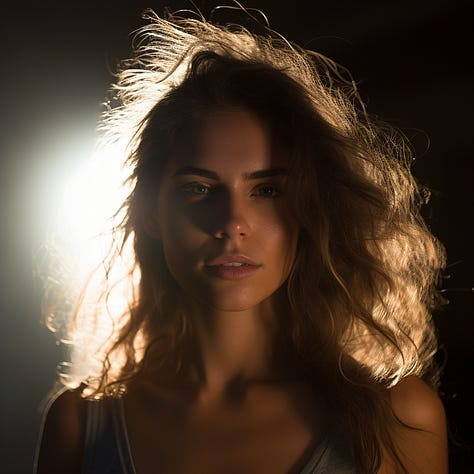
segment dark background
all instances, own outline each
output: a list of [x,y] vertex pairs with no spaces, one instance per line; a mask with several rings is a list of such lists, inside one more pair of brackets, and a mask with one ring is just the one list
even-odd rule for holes
[[[63,2],[46,0],[29,6],[4,0],[1,7],[1,37],[0,218],[1,234],[0,257],[0,398],[1,470],[5,473],[30,473],[40,418],[37,406],[50,387],[61,355],[54,338],[40,323],[39,299],[31,277],[31,254],[48,223],[48,216],[56,201],[61,181],[75,163],[90,152],[94,138],[94,127],[117,61],[130,54],[131,32],[142,25],[141,11],[149,6],[161,14],[166,4],[173,9],[191,6],[189,1],[91,1]],[[432,189],[432,201],[423,212],[433,232],[447,246],[448,264],[443,284],[450,305],[435,314],[445,365],[441,388],[453,438],[451,445],[451,473],[474,472],[471,445],[473,441],[472,390],[473,362],[472,229],[472,71],[472,3],[461,0],[292,1],[248,0],[246,6],[260,8],[266,13],[272,27],[290,40],[327,55],[351,70],[370,112],[401,128],[413,142],[417,159],[414,166],[415,175]],[[215,2],[195,0],[207,18]]]

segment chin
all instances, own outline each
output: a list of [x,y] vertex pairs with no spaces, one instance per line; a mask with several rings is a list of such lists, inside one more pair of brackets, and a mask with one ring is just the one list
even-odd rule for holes
[[243,312],[258,308],[266,298],[260,296],[250,295],[245,292],[242,294],[229,294],[229,292],[224,292],[224,294],[213,295],[212,297],[201,299],[201,302],[213,310],[224,312]]
[[182,286],[184,300],[191,298],[193,301],[207,310],[219,312],[247,312],[253,309],[258,310],[267,302],[268,302],[278,289],[278,285],[266,285],[261,282],[242,282],[238,283],[220,282],[220,284],[206,285],[199,280],[187,281]]
[[259,302],[252,301],[252,302],[244,300],[232,300],[226,299],[224,300],[218,300],[204,301],[205,305],[211,309],[216,311],[227,312],[241,312],[250,310],[259,306]]

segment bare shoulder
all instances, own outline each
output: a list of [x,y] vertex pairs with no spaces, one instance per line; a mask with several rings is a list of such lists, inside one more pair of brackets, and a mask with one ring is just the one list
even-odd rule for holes
[[445,413],[443,404],[435,391],[427,384],[419,378],[415,376],[408,376],[390,390],[390,395],[392,407],[398,418],[405,423],[411,426],[435,433],[439,433],[445,431]]
[[[435,391],[419,378],[415,376],[409,376],[402,380],[390,390],[390,400],[395,416],[403,423],[395,428],[393,438],[400,455],[409,473],[417,473],[444,474],[448,472],[447,436],[446,429],[446,418],[443,404]],[[386,473],[392,472],[387,461],[381,472]]]
[[67,472],[72,474],[80,472],[84,435],[86,411],[86,403],[78,390],[66,390],[57,396],[49,403],[44,415],[42,430],[38,444],[36,474],[50,473],[50,474]]

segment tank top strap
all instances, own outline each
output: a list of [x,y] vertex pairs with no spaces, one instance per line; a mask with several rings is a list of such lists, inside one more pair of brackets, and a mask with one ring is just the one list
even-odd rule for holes
[[354,466],[353,459],[350,450],[350,446],[346,438],[334,432],[330,432],[320,444],[316,447],[307,463],[299,474],[356,474],[356,470]]
[[[87,402],[87,415],[85,443],[82,470],[82,474],[136,474],[133,463],[126,426],[123,399],[119,398],[110,398],[105,400]],[[299,474],[356,474],[350,450],[350,445],[345,437],[331,432],[316,447],[302,470]]]
[[135,470],[132,462],[126,429],[122,398],[109,398],[103,400],[87,402],[87,415],[82,470],[82,474],[135,474]]

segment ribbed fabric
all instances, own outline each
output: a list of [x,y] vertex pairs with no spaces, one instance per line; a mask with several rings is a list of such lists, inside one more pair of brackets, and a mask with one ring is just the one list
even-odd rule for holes
[[[88,402],[86,436],[82,470],[82,474],[136,474],[131,454],[127,433],[122,399],[104,399],[106,400]],[[316,447],[305,467],[301,470],[301,474],[355,474],[356,470],[353,466],[347,444],[342,442],[342,438],[334,436],[329,436]]]

